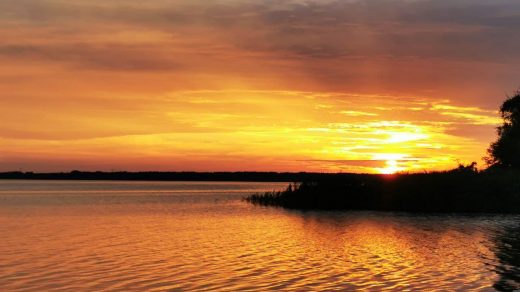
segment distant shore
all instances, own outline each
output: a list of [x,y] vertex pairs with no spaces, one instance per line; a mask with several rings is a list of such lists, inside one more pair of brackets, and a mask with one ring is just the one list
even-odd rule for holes
[[380,175],[352,174],[339,177],[330,176],[314,180],[309,180],[290,186],[284,191],[276,191],[260,194],[254,194],[244,199],[252,204],[304,210],[359,210],[450,213],[520,213],[520,171],[516,170],[475,171],[470,169],[461,168],[452,171],[415,174],[399,174],[388,176]]
[[336,177],[349,176],[346,174],[316,173],[306,172],[188,172],[127,172],[123,171],[107,172],[95,171],[97,172],[81,171],[43,173],[14,171],[12,172],[4,172],[0,173],[0,180],[12,179],[13,180],[108,180],[131,181],[233,181],[256,182],[299,182],[311,180],[319,180],[328,177]]

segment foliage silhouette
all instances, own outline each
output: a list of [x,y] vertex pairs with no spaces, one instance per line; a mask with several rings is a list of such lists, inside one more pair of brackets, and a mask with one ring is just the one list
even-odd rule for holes
[[497,128],[498,136],[497,140],[491,144],[488,150],[488,157],[486,157],[486,161],[491,167],[512,168],[520,169],[520,91],[517,91],[515,95],[506,99],[500,108],[500,114],[504,121],[502,125]]

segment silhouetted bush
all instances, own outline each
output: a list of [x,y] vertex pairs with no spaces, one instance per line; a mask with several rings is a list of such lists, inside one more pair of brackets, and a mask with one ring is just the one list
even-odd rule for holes
[[471,164],[450,171],[412,174],[397,174],[392,176],[363,174],[352,174],[339,177],[331,176],[323,179],[312,181],[305,181],[295,187],[291,187],[284,191],[253,195],[246,198],[250,203],[271,206],[276,206],[293,209],[352,210],[404,211],[417,212],[461,212],[520,213],[520,171],[512,170],[489,171],[480,172],[476,170],[475,165]]
[[502,105],[500,109],[500,113],[503,120],[503,124],[497,128],[498,136],[497,140],[491,144],[488,150],[489,155],[486,159],[488,164],[493,167],[512,168],[520,169],[520,91],[519,91],[513,96],[508,98]]

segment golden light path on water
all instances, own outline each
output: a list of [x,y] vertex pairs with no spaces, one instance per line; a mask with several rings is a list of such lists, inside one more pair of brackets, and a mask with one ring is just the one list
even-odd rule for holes
[[0,269],[0,290],[5,291],[145,291],[264,291],[318,291],[333,290],[400,291],[404,290],[425,291],[490,291],[495,288],[507,291],[520,288],[518,277],[520,266],[517,255],[520,250],[519,216],[416,215],[399,213],[293,211],[274,208],[254,207],[240,200],[246,194],[285,187],[286,183],[179,182],[9,182],[0,182]]

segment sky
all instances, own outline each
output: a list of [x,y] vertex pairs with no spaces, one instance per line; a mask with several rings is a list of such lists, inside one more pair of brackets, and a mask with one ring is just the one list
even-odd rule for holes
[[265,0],[220,0],[148,0],[0,0],[0,171],[138,170],[179,171],[300,171],[390,173],[398,171],[418,172],[454,168],[459,163],[478,162],[481,168],[488,144],[496,138],[495,128],[501,123],[497,110],[503,100],[520,87],[520,0]]

